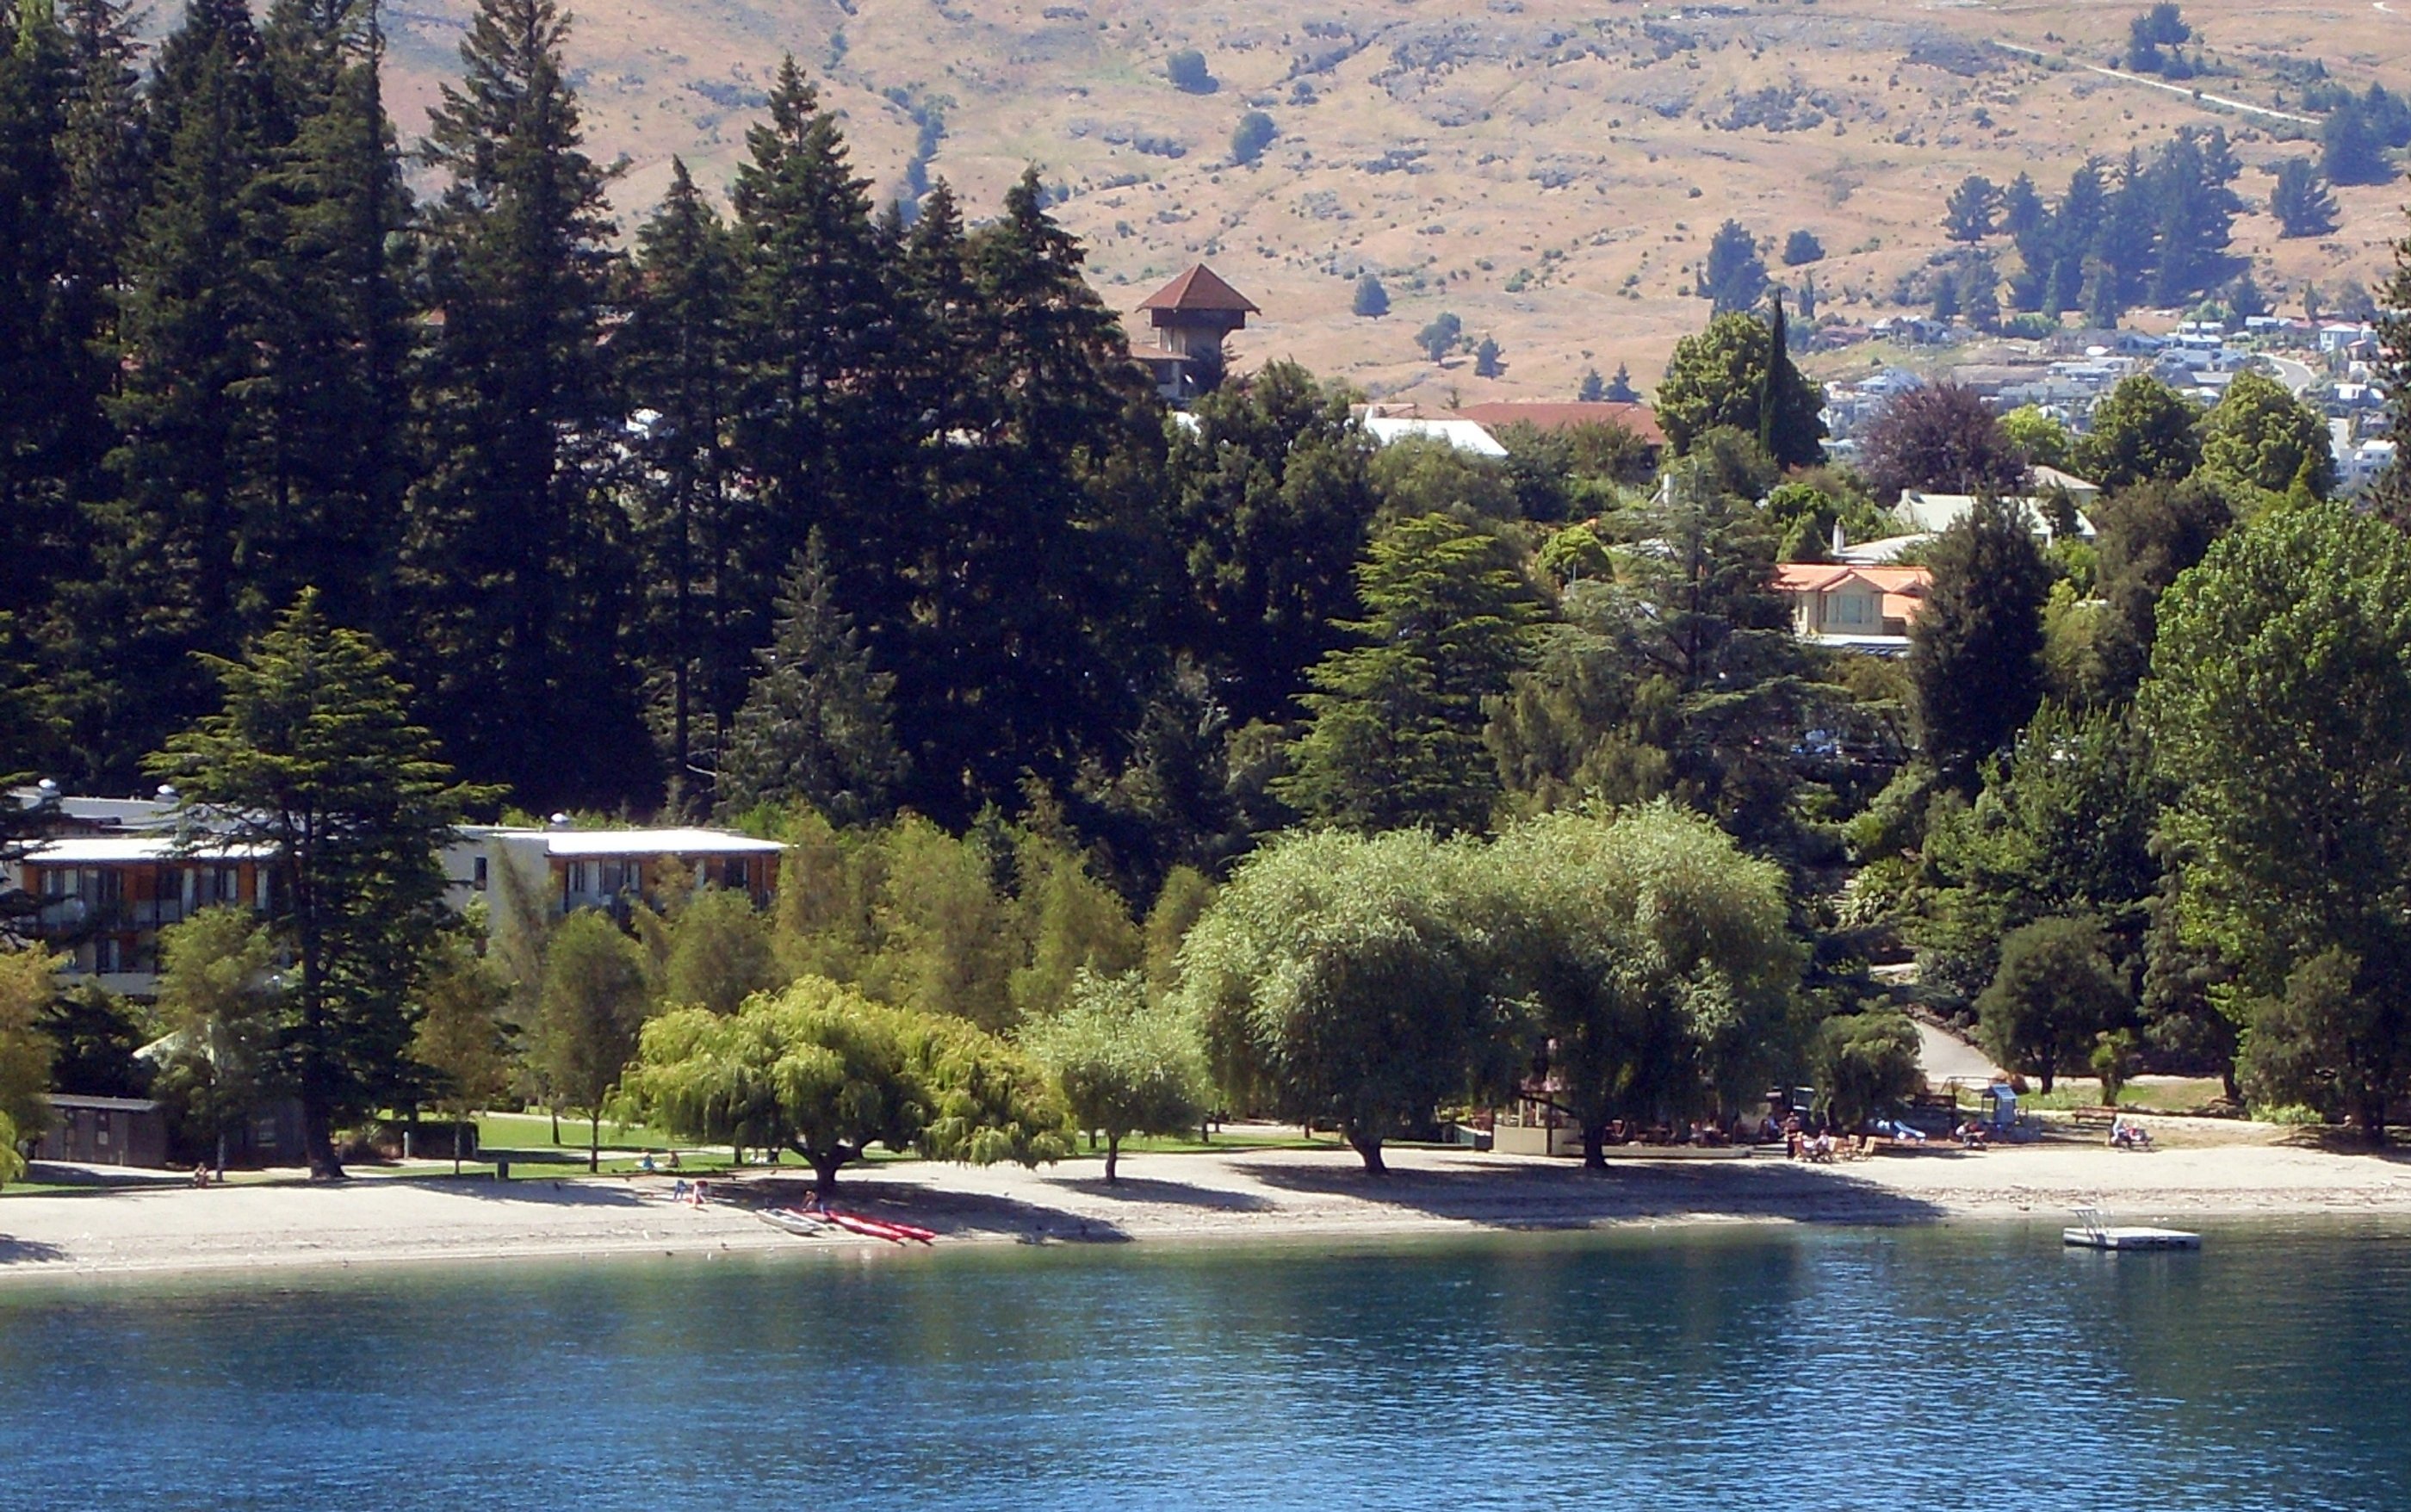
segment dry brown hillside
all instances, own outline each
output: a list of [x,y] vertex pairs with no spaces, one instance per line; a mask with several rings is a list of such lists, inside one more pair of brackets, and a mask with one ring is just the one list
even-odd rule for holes
[[[946,128],[930,167],[982,209],[1030,162],[1070,192],[1056,212],[1089,240],[1095,279],[1123,310],[1184,264],[1207,258],[1267,313],[1235,346],[1245,361],[1284,354],[1381,394],[1564,395],[1588,365],[1653,382],[1675,339],[1702,322],[1706,306],[1683,292],[1716,225],[1735,215],[1765,240],[1809,227],[1831,254],[1816,271],[1828,309],[1876,314],[1900,274],[1942,247],[1940,199],[1967,172],[2006,182],[2023,169],[2053,196],[2084,153],[2121,154],[2189,123],[2224,124],[2248,167],[2238,191],[2265,200],[2264,164],[2316,150],[2301,126],[2095,71],[2121,44],[2136,4],[1906,4],[1819,0],[1676,7],[1631,3],[1214,0],[1177,7],[1149,0],[592,0],[579,10],[572,57],[598,154],[632,159],[617,197],[631,217],[657,195],[678,153],[708,182],[725,182],[778,57],[791,51],[846,115],[857,164],[892,192],[933,108]],[[2285,61],[2318,59],[2344,83],[2411,88],[2411,0],[2188,0],[2183,8],[2216,71],[2187,85],[2240,102],[2281,109]],[[2280,241],[2265,213],[2240,220],[2236,243],[2272,291],[2383,276],[2404,195],[2393,186],[2339,190],[2345,222],[2331,240]],[[394,103],[409,131],[450,70],[469,0],[407,0],[394,26]],[[1509,371],[1496,384],[1423,361],[1410,336],[1442,309],[1505,347]],[[1231,166],[1233,126],[1251,108],[1269,114],[1281,135],[1253,167]],[[1219,88],[1182,94],[1165,79],[1166,56],[1183,47],[1201,51]],[[1351,316],[1352,281],[1369,269],[1385,281],[1394,310],[1379,322]]]

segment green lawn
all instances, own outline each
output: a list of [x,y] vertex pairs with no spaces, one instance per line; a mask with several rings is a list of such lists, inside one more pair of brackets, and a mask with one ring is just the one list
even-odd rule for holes
[[[2224,1095],[2223,1083],[2214,1077],[2123,1086],[2117,1106],[2146,1112],[2186,1112],[2215,1101]],[[2018,1099],[2022,1111],[2059,1112],[2101,1106],[2099,1082],[2089,1077],[2059,1079],[2050,1095],[2032,1090]],[[1963,1107],[1976,1108],[1982,1101],[1977,1094],[1962,1088],[1959,1100]]]

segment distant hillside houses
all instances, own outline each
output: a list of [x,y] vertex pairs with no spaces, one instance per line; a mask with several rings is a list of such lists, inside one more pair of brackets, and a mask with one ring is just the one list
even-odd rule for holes
[[[1988,354],[1988,361],[1946,368],[1943,377],[1977,391],[1996,413],[2034,406],[2080,433],[2089,429],[2093,407],[2121,381],[2139,374],[2153,376],[2205,407],[2216,404],[2240,372],[2268,372],[2327,418],[2340,488],[2347,492],[2363,486],[2390,461],[2394,450],[2385,432],[2387,398],[2378,332],[2370,322],[2313,322],[2264,314],[2235,323],[2186,318],[2166,334],[2132,330],[2065,332],[2054,338]],[[1838,462],[1855,459],[1859,438],[1896,396],[1927,381],[1901,367],[1879,367],[1864,376],[1827,385],[1824,417],[1830,432],[1829,452]]]

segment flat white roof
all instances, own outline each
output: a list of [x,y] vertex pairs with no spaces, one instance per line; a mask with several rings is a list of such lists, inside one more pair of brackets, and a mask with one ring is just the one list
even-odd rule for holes
[[722,831],[689,826],[619,830],[553,830],[515,833],[543,838],[548,855],[558,857],[728,855],[781,853],[785,848],[781,843]]
[[1473,421],[1456,419],[1434,419],[1374,415],[1363,420],[1364,429],[1384,446],[1412,436],[1443,442],[1465,453],[1496,458],[1507,457],[1507,450],[1486,429]]
[[272,852],[266,847],[228,844],[212,845],[209,849],[179,854],[173,836],[153,834],[140,836],[68,836],[50,841],[31,849],[24,857],[27,864],[52,865],[87,865],[179,862],[204,864],[263,859]]

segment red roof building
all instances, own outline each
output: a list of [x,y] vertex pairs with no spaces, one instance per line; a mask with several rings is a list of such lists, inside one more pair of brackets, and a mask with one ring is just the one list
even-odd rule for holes
[[1231,332],[1244,328],[1248,315],[1261,313],[1258,307],[1202,263],[1189,269],[1142,301],[1137,309],[1147,313],[1158,338],[1155,350],[1136,349],[1132,355],[1152,371],[1160,393],[1169,402],[1181,403],[1218,388],[1224,371],[1223,342]]

